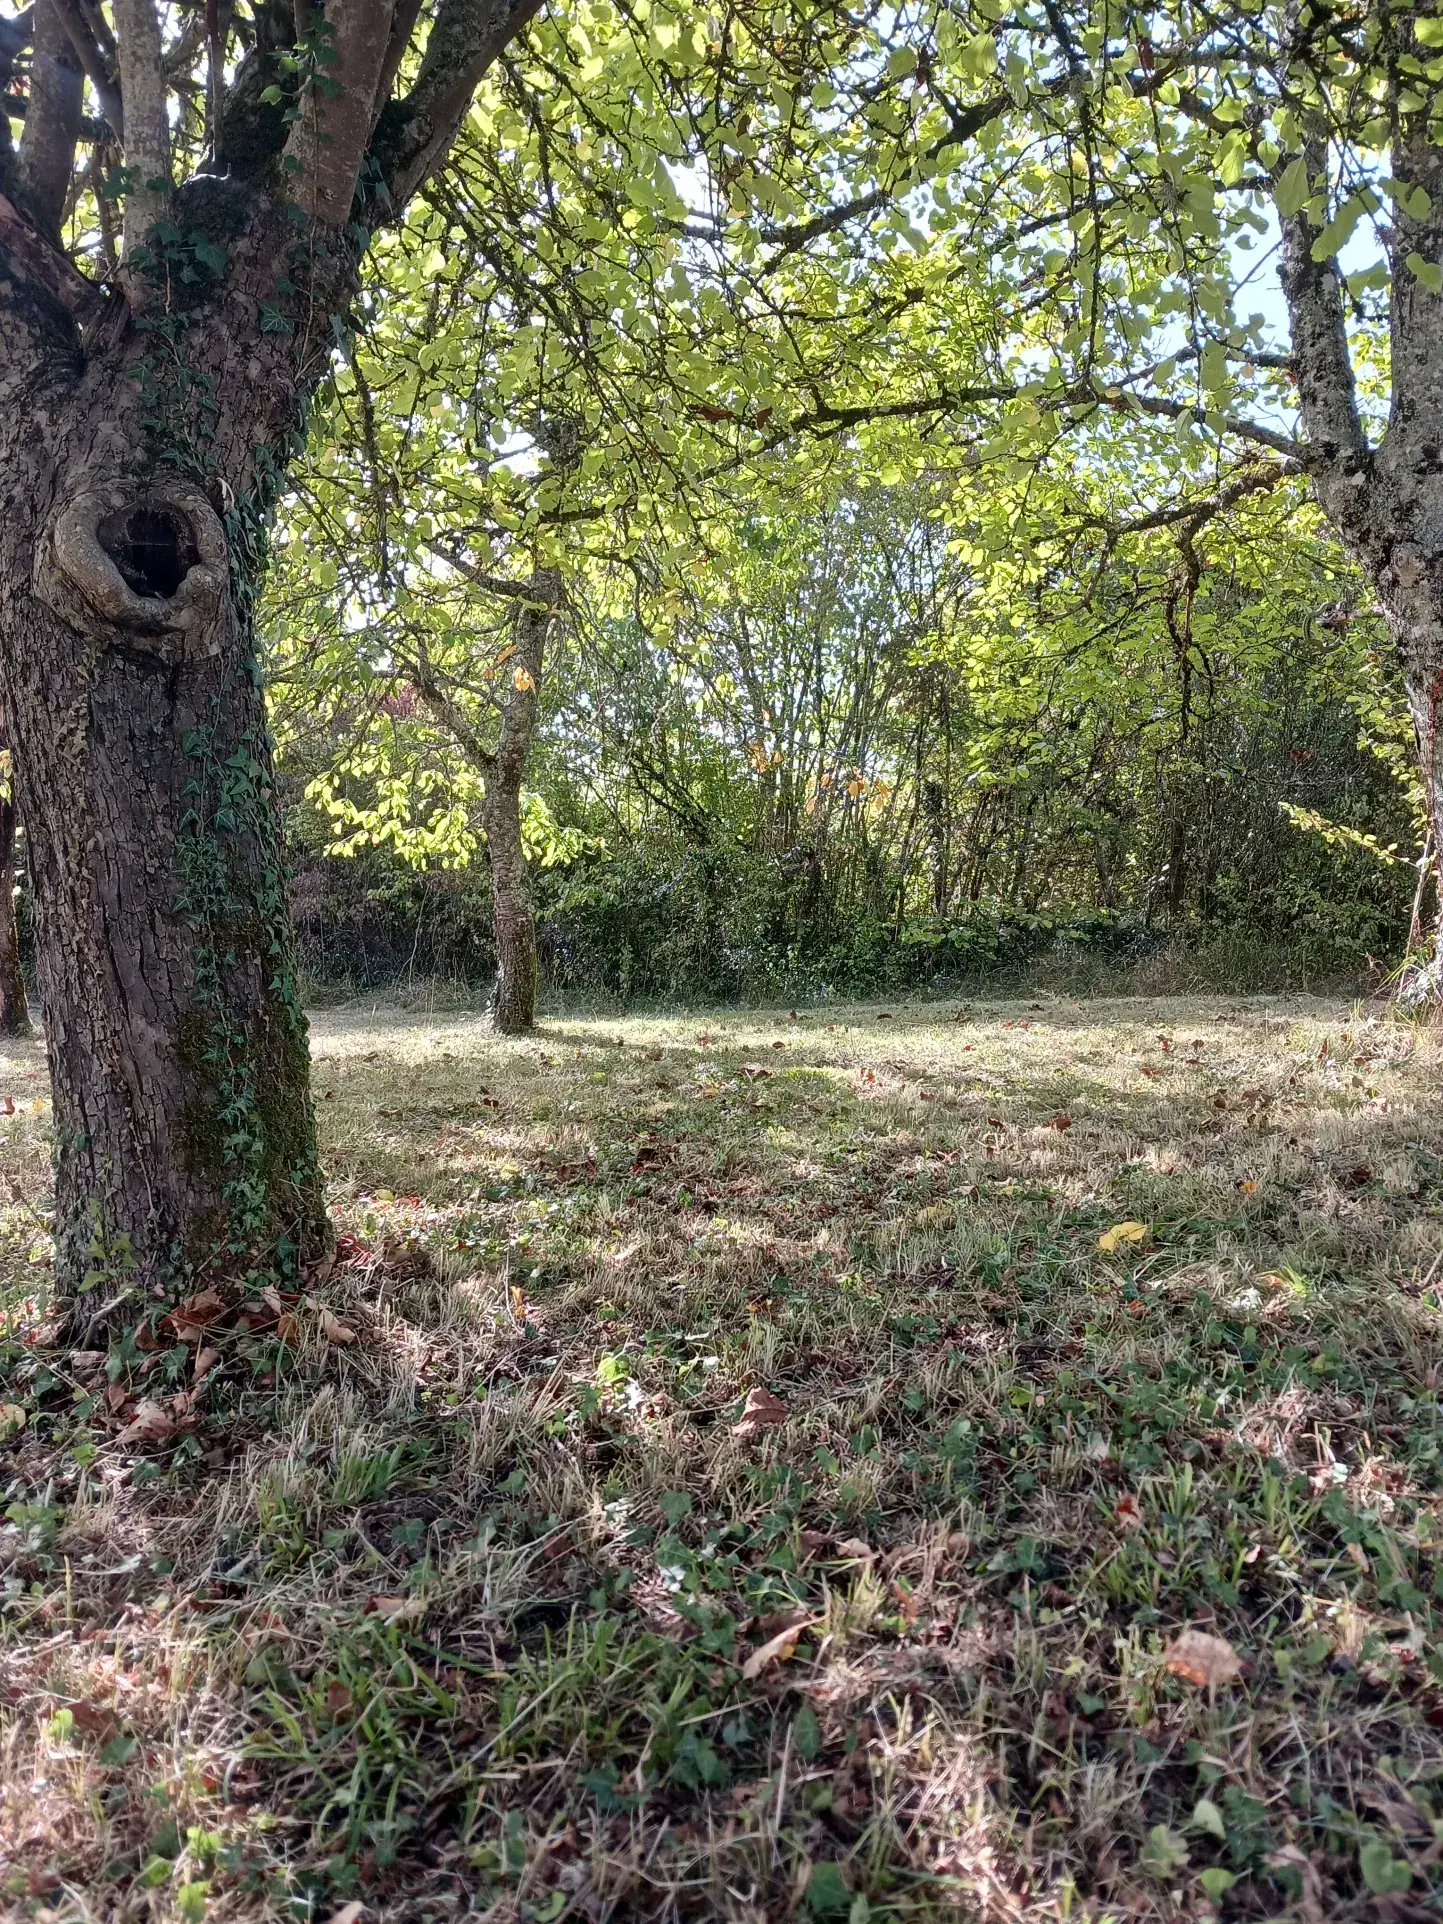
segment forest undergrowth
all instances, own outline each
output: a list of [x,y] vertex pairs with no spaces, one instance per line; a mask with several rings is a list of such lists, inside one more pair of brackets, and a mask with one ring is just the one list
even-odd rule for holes
[[1432,1030],[1328,1001],[1056,997],[645,1019],[557,1017],[531,1040],[499,1041],[474,1017],[341,1007],[314,1018],[315,1082],[340,1241],[333,1270],[301,1292],[200,1292],[145,1354],[57,1353],[45,1344],[47,1108],[40,1051],[12,1045],[0,1064],[4,1275],[0,1879],[5,1915],[53,1920],[802,1919],[1426,1919],[1443,1911],[1443,1495],[1443,1045]]

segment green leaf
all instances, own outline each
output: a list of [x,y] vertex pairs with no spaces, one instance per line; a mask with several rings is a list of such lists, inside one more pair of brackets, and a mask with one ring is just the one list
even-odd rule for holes
[[1279,214],[1285,217],[1296,215],[1305,207],[1311,196],[1311,189],[1305,160],[1300,156],[1286,168],[1279,180],[1275,193],[1275,201]]
[[1359,1857],[1360,1868],[1367,1887],[1375,1896],[1406,1890],[1411,1885],[1413,1878],[1411,1867],[1405,1862],[1394,1857],[1386,1843],[1376,1839],[1361,1846]]
[[1238,1881],[1234,1874],[1221,1866],[1211,1866],[1200,1873],[1199,1881],[1207,1897],[1213,1901],[1217,1901],[1229,1891]]
[[805,1903],[812,1915],[820,1917],[834,1916],[844,1912],[850,1913],[853,1901],[853,1894],[846,1882],[838,1864],[829,1859],[813,1864],[805,1893]]
[[821,1735],[819,1723],[813,1705],[806,1703],[793,1723],[793,1740],[796,1750],[808,1764],[815,1759],[821,1747]]
[[179,1915],[188,1924],[201,1924],[205,1916],[207,1894],[209,1886],[207,1881],[194,1881],[181,1886],[176,1894],[176,1904]]
[[1188,1828],[1207,1832],[1220,1840],[1225,1840],[1226,1828],[1221,1811],[1212,1800],[1202,1797],[1197,1800],[1188,1824]]
[[1423,256],[1415,251],[1407,256],[1406,264],[1421,285],[1430,292],[1437,293],[1443,290],[1443,266],[1425,260]]
[[1189,1847],[1184,1837],[1163,1824],[1152,1826],[1139,1857],[1139,1868],[1147,1875],[1160,1881],[1168,1881],[1189,1862]]

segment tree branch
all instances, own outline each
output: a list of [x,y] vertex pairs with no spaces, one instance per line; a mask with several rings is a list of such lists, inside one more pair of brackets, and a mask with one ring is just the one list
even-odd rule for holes
[[[1286,215],[1278,210],[1282,237],[1280,280],[1289,315],[1292,362],[1304,428],[1318,458],[1331,465],[1348,456],[1367,456],[1368,443],[1358,410],[1354,374],[1348,343],[1340,273],[1334,260],[1314,261],[1311,250],[1317,234],[1304,211]],[[1326,142],[1320,137],[1307,141],[1303,156],[1311,180],[1326,179]]]
[[82,68],[94,89],[102,111],[117,140],[123,144],[124,134],[123,106],[110,59],[79,0],[55,0],[56,9]]
[[543,0],[440,0],[417,82],[407,95],[383,110],[374,148],[393,208],[398,212],[444,161],[465,118],[477,86],[504,46],[539,13]]
[[287,139],[282,162],[297,176],[292,196],[320,227],[339,232],[349,220],[360,169],[375,123],[378,83],[384,67],[391,35],[394,0],[331,0],[324,19],[329,33],[320,39],[316,22],[312,24],[321,48],[317,77],[305,93],[300,113]]
[[125,201],[122,252],[123,263],[130,260],[168,206],[171,187],[168,129],[162,40],[155,0],[112,0],[118,38],[117,53],[125,125],[124,154],[130,182]]
[[16,193],[24,201],[42,234],[58,244],[80,132],[83,79],[68,33],[53,0],[36,0],[34,38],[28,102],[16,169]]

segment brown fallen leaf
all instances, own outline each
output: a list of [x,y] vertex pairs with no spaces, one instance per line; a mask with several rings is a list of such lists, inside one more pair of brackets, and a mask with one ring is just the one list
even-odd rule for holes
[[1243,1661],[1228,1640],[1190,1627],[1180,1633],[1164,1654],[1165,1666],[1169,1672],[1196,1686],[1212,1688],[1234,1681],[1242,1672]]
[[740,1421],[732,1427],[732,1436],[744,1441],[753,1438],[765,1428],[782,1424],[788,1419],[790,1412],[787,1405],[770,1391],[762,1387],[756,1387],[749,1392]]
[[1114,1509],[1113,1518],[1114,1526],[1123,1533],[1132,1533],[1141,1527],[1143,1519],[1137,1496],[1131,1492],[1125,1492],[1119,1499]]
[[193,1367],[193,1383],[198,1387],[200,1383],[209,1372],[221,1359],[221,1352],[212,1348],[202,1347],[197,1350]]
[[335,1344],[350,1344],[358,1340],[356,1332],[345,1323],[336,1318],[329,1310],[322,1308],[320,1316],[320,1327],[322,1335],[328,1341]]
[[805,1620],[784,1628],[753,1651],[742,1666],[741,1674],[744,1681],[754,1681],[766,1669],[776,1663],[787,1661],[793,1656],[803,1631],[810,1627],[813,1620]]
[[746,1080],[756,1080],[770,1078],[774,1073],[770,1068],[762,1064],[752,1063],[743,1063],[740,1067],[740,1073]]
[[226,1314],[227,1306],[218,1289],[210,1287],[193,1295],[180,1304],[164,1318],[182,1343],[198,1343],[205,1329]]
[[360,1900],[351,1900],[331,1915],[327,1924],[359,1924],[359,1920],[364,1917],[366,1908]]
[[875,1559],[877,1553],[863,1540],[853,1537],[839,1540],[836,1546],[837,1558],[853,1562],[869,1562]]
[[73,1702],[68,1705],[76,1727],[89,1733],[107,1740],[116,1734],[117,1726],[115,1717],[109,1709],[93,1705],[87,1702]]
[[347,1685],[337,1680],[328,1685],[325,1694],[326,1709],[334,1716],[340,1715],[350,1707],[353,1695]]
[[1074,1121],[1071,1115],[1065,1112],[1058,1112],[1049,1119],[1048,1126],[1060,1132],[1069,1129]]
[[173,1435],[177,1426],[171,1416],[159,1402],[147,1399],[137,1403],[131,1422],[117,1435],[116,1442],[122,1444],[141,1442],[153,1443],[166,1441]]

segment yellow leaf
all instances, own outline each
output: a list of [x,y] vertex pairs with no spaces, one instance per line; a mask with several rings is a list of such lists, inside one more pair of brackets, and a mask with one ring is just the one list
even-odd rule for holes
[[1125,1221],[1102,1233],[1097,1240],[1098,1249],[1107,1253],[1114,1253],[1124,1244],[1141,1244],[1148,1232],[1148,1225],[1132,1221]]
[[514,670],[512,679],[517,691],[526,692],[535,691],[535,679],[525,666],[519,666]]

